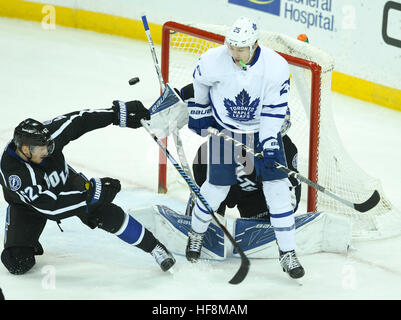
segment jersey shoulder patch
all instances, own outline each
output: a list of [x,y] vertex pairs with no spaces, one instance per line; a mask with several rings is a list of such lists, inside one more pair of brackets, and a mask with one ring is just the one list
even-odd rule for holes
[[11,175],[8,180],[10,188],[13,191],[17,191],[21,186],[22,185],[20,177],[17,175]]

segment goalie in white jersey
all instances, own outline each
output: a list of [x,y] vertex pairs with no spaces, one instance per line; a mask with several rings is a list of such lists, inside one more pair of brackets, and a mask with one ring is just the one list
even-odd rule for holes
[[[280,131],[287,110],[290,81],[289,66],[285,59],[271,49],[258,44],[259,32],[256,24],[246,17],[240,17],[227,32],[224,46],[210,49],[201,56],[193,74],[194,102],[188,104],[189,112],[188,128],[203,136],[207,135],[207,127],[213,127],[228,134],[254,148],[259,152],[263,152],[264,158],[254,160],[255,169],[263,184],[263,190],[270,213],[271,222],[274,228],[280,255],[281,266],[292,278],[299,278],[304,275],[304,271],[295,254],[296,247],[294,218],[291,197],[286,180],[287,175],[274,167],[276,161],[286,166],[286,163]],[[209,146],[208,177],[199,190],[213,209],[217,210],[220,204],[226,197],[231,185],[236,184],[236,157],[241,156],[241,150],[214,136],[209,138]],[[195,262],[199,259],[204,236],[212,217],[198,199],[193,214],[186,252],[188,261]]]

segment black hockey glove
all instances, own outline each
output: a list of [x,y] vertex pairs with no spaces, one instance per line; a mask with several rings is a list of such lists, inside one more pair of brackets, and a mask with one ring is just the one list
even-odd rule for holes
[[119,180],[106,177],[107,178],[93,178],[86,184],[87,194],[87,200],[86,198],[87,206],[87,212],[91,211],[97,207],[103,204],[111,203],[114,199],[117,194],[121,189],[121,185]]
[[122,127],[138,128],[142,126],[140,122],[141,119],[150,120],[150,114],[149,110],[145,108],[141,102],[136,100],[134,101],[125,102],[118,100],[113,101],[113,107],[112,107],[115,112],[116,116],[113,122],[114,125],[118,125]]
[[193,84],[191,83],[181,88],[180,92],[179,90],[175,88],[174,90],[178,93],[183,100],[186,101],[194,98],[194,91]]

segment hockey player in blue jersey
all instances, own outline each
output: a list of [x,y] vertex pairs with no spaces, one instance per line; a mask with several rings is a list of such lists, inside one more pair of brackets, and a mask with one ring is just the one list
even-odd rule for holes
[[[208,127],[213,127],[263,153],[264,159],[254,159],[255,169],[263,184],[263,191],[270,214],[270,220],[275,232],[280,255],[280,265],[293,278],[301,278],[305,272],[296,255],[295,230],[293,210],[290,193],[287,182],[287,175],[273,167],[275,162],[286,164],[280,130],[283,123],[288,105],[288,98],[290,83],[289,66],[285,59],[271,49],[258,44],[259,32],[256,24],[246,17],[240,17],[228,30],[224,46],[210,49],[201,56],[193,72],[194,102],[188,104],[189,112],[188,127],[199,135],[206,136]],[[217,210],[227,195],[231,186],[237,183],[235,158],[241,154],[240,149],[215,137],[209,137],[208,179],[202,184],[200,191],[213,209]],[[186,252],[187,260],[196,263],[199,258],[205,233],[212,218],[201,202],[197,201],[193,212]]]

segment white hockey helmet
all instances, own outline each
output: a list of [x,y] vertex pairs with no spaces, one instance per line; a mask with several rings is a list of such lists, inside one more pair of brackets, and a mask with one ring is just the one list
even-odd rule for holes
[[[250,19],[246,17],[239,17],[234,23],[228,30],[225,39],[226,44],[235,47],[250,47],[250,56],[249,61],[253,55],[253,48],[254,44],[258,41],[259,37],[259,31],[257,25]],[[244,62],[246,63],[250,61]]]
[[286,113],[283,124],[282,125],[280,130],[281,136],[282,136],[286,135],[291,126],[290,116],[291,118],[291,116],[289,107],[287,107]]

